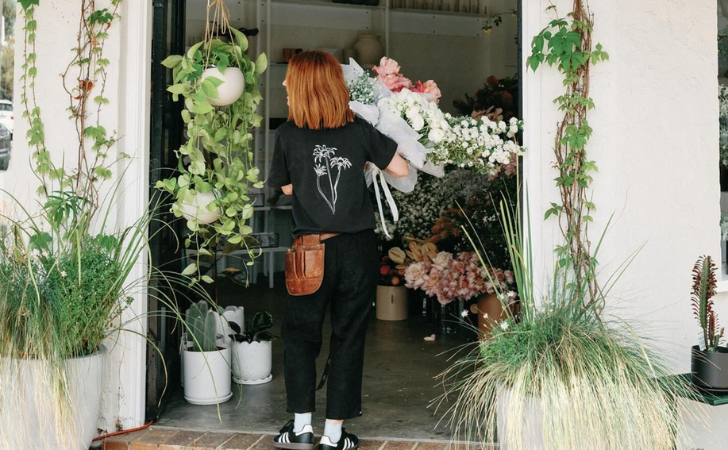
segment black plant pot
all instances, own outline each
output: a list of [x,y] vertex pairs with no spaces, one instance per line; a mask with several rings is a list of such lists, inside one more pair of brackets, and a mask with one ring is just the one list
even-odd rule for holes
[[693,346],[691,356],[691,373],[693,383],[700,388],[713,391],[728,391],[728,348],[719,346],[715,352],[707,352],[700,350],[698,346]]

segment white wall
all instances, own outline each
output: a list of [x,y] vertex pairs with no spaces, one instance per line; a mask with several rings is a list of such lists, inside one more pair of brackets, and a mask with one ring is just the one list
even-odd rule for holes
[[[603,44],[612,60],[593,69],[591,90],[596,106],[589,119],[595,133],[587,151],[601,169],[595,174],[594,199],[598,209],[590,235],[595,242],[611,214],[615,216],[600,258],[603,274],[610,274],[636,250],[645,245],[608,300],[608,312],[633,321],[639,331],[667,357],[676,372],[689,372],[690,347],[696,343],[698,328],[692,316],[689,297],[692,265],[701,253],[720,258],[719,215],[718,129],[716,15],[716,1],[686,2],[679,0],[618,0],[607,2],[590,2],[596,20],[594,40]],[[554,262],[551,250],[557,234],[554,219],[544,223],[542,219],[550,201],[558,201],[553,179],[553,135],[560,116],[551,102],[563,89],[555,69],[543,68],[537,73],[529,72],[525,81],[527,172],[538,268],[546,268]],[[548,2],[524,1],[524,42],[528,43],[554,16],[544,12]],[[717,299],[718,311],[728,321],[728,295]],[[713,427],[713,438],[728,443],[725,427]],[[726,408],[709,410],[724,422],[728,417]],[[571,6],[571,1],[558,1],[559,11],[564,15]],[[548,270],[539,271],[536,279],[542,283]],[[706,450],[726,447],[704,444]]]
[[[150,79],[149,69],[151,34],[151,3],[143,0],[125,0],[120,11],[122,20],[113,24],[104,54],[111,61],[105,96],[109,98],[111,104],[102,111],[102,124],[109,130],[117,130],[122,137],[115,149],[133,155],[125,178],[121,183],[123,192],[112,209],[112,217],[117,217],[116,226],[121,227],[132,223],[139,217],[147,202],[149,89]],[[65,159],[67,168],[72,168],[77,154],[77,140],[74,124],[68,117],[69,100],[58,74],[64,71],[72,57],[71,49],[75,46],[78,23],[78,0],[54,0],[42,2],[35,15],[38,22],[37,45],[37,97],[45,127],[46,142],[55,164],[61,165]],[[102,413],[99,429],[113,431],[119,426],[126,427],[138,426],[144,418],[144,379],[146,347],[144,341],[127,333],[110,340],[107,345],[111,350],[105,373]],[[11,164],[8,172],[0,172],[0,187],[11,192],[27,206],[36,204],[35,192],[40,183],[34,178],[30,164],[30,151],[24,137],[28,127],[21,116],[20,87],[16,78],[15,101],[16,122]],[[145,293],[140,292],[122,320],[126,321],[146,311]],[[21,74],[22,46],[20,41],[16,46],[15,73]],[[130,279],[139,279],[144,273],[144,264],[142,260]],[[140,323],[133,323],[126,327],[144,334],[145,326]],[[19,12],[16,35],[22,37],[22,22]],[[97,5],[110,3],[97,0]]]

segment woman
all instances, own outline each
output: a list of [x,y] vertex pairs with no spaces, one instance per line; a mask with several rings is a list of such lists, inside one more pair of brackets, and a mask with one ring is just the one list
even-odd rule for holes
[[289,121],[277,129],[272,164],[267,184],[293,196],[293,236],[318,235],[325,244],[324,275],[321,287],[313,294],[288,298],[282,334],[285,346],[284,371],[287,394],[287,411],[295,416],[272,441],[276,448],[305,450],[313,448],[314,436],[311,421],[315,406],[316,374],[315,360],[321,351],[323,321],[327,306],[331,306],[332,331],[328,371],[326,423],[320,443],[321,450],[352,450],[358,448],[358,438],[342,429],[343,421],[361,415],[361,398],[364,343],[378,277],[378,259],[374,212],[365,181],[364,170],[367,163],[372,163],[396,177],[408,175],[408,163],[396,153],[396,143],[373,128],[369,123],[355,117],[348,105],[349,95],[340,64],[329,54],[317,51],[299,53],[290,61],[284,85],[288,92]]

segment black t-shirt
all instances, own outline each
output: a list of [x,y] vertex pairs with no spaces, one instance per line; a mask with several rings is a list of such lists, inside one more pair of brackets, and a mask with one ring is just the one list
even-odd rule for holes
[[397,145],[394,141],[379,132],[365,120],[358,118],[342,127],[334,129],[314,130],[298,128],[293,122],[288,122],[277,129],[272,164],[267,183],[270,187],[277,188],[293,183],[293,235],[313,234],[329,232],[354,233],[375,227],[374,211],[365,180],[365,164],[369,161],[384,170],[394,157]]

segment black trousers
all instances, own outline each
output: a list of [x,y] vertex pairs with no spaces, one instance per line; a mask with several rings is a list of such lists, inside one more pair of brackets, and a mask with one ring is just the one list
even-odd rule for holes
[[315,361],[320,352],[322,344],[322,327],[327,307],[331,305],[332,334],[330,344],[330,365],[327,384],[327,403],[326,418],[336,420],[348,419],[362,415],[361,398],[365,339],[378,277],[378,256],[376,235],[371,229],[354,234],[343,234],[325,240],[325,266],[322,286],[316,293],[306,296],[288,297],[286,313],[282,328],[282,335],[285,347],[284,360],[284,372],[287,395],[287,413],[303,413],[315,411],[315,393],[317,381]]

